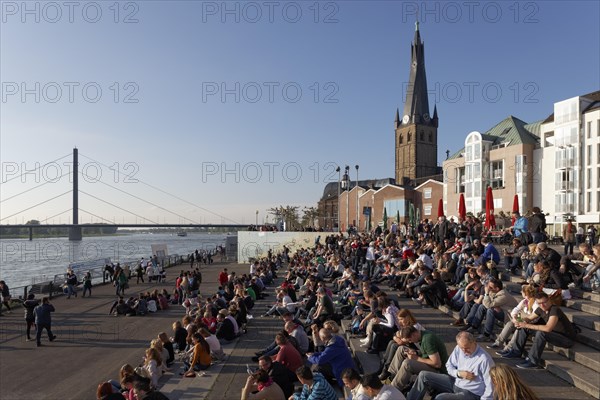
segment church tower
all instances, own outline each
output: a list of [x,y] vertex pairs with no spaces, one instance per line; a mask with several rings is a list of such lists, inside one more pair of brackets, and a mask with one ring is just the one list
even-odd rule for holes
[[433,117],[429,112],[429,108],[424,56],[424,45],[421,40],[418,21],[416,22],[414,40],[411,46],[411,61],[409,79],[406,94],[406,98],[402,116],[397,109],[395,119],[395,175],[396,183],[400,185],[424,181],[420,178],[428,177],[438,174],[437,157],[437,134],[438,122],[437,107],[434,107]]

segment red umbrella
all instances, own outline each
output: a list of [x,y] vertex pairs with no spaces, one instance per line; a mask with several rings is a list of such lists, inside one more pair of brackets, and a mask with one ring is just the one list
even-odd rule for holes
[[438,210],[438,218],[444,216],[443,203],[443,199],[441,198],[439,199]]
[[463,193],[460,193],[459,202],[459,206],[458,210],[459,218],[464,221],[466,218],[466,207],[464,195]]
[[[515,194],[513,204],[512,212],[519,212],[519,199],[517,194]],[[511,220],[512,225],[514,225],[516,220],[517,219],[513,216],[512,215]]]
[[494,204],[493,200],[492,187],[488,186],[486,194],[486,213],[485,211],[486,219],[485,217],[484,227],[487,229],[495,228],[496,224],[494,214]]

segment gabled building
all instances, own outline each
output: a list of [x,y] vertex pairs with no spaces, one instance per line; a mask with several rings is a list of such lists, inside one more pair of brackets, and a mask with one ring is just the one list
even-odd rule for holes
[[459,194],[464,194],[467,211],[476,215],[485,211],[485,198],[487,186],[491,186],[493,190],[495,212],[503,211],[511,213],[515,193],[519,196],[520,210],[530,210],[533,206],[533,184],[537,177],[534,170],[533,157],[534,149],[538,146],[541,121],[529,124],[513,116],[509,116],[484,133],[473,131],[466,136],[464,147],[443,162],[444,176],[443,180],[444,206],[448,215],[458,215]]

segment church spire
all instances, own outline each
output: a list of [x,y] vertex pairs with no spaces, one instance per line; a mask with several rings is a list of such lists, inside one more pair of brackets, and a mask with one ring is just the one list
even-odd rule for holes
[[411,45],[411,64],[403,115],[403,123],[429,124],[431,120],[429,112],[428,98],[424,56],[424,45],[420,36],[419,25],[418,20],[415,24],[415,33],[413,42]]
[[396,111],[395,122],[394,120],[395,124],[394,125],[396,129],[400,126],[400,120],[399,111],[398,107]]

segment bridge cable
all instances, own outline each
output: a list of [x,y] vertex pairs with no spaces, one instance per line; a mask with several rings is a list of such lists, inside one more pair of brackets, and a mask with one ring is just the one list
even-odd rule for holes
[[136,216],[137,217],[139,217],[144,220],[149,221],[154,224],[159,225],[160,225],[160,223],[144,217],[128,210],[116,205],[98,197],[81,190],[79,190],[79,192],[87,195],[99,201],[103,202],[121,210]]
[[46,218],[46,219],[40,221],[40,223],[43,222],[45,222],[52,218],[54,218],[67,212],[72,211],[73,208],[71,208],[62,212]]
[[[72,152],[55,160],[49,162],[43,165],[38,167],[33,170],[34,171],[38,169],[38,168],[42,168],[50,164],[55,163],[60,160],[64,158],[68,157],[72,155]],[[9,182],[15,179],[22,177],[24,173],[22,173],[19,175],[2,182],[4,184]],[[32,171],[27,171],[26,174],[28,174],[32,172]]]
[[[99,182],[116,190],[132,197],[139,200],[151,205],[167,212],[196,224],[201,225],[201,224],[191,219],[179,214],[169,210],[157,204],[151,202],[138,196],[132,194],[117,187],[107,183],[100,180],[96,180],[95,182]],[[81,172],[83,176],[87,176],[89,178],[94,178],[82,172]]]
[[[83,209],[81,208],[79,208],[79,211],[82,211],[99,219],[107,222],[114,225],[115,224],[114,221],[111,221],[105,218],[99,216]],[[85,224],[81,224],[80,226],[85,227]]]
[[61,194],[46,200],[30,207],[24,209],[16,213],[14,213],[10,215],[0,219],[0,221],[2,221],[9,218],[22,213],[38,206],[46,203],[60,197],[72,192],[72,189],[68,191]]
[[[142,184],[160,192],[176,199],[183,202],[202,210],[206,212],[239,225],[244,225],[234,220],[207,209],[189,201],[164,190],[157,187],[151,184],[145,182],[140,179],[136,178]],[[80,153],[79,155],[110,169],[111,167],[98,161],[91,158]],[[128,177],[130,175],[124,174]]]
[[[14,195],[2,200],[0,200],[0,203],[7,201],[19,196],[28,192],[36,189],[49,183],[56,183],[52,180],[49,180],[45,182],[32,188],[30,188]],[[69,171],[64,173],[59,177],[54,179],[58,179],[61,178],[66,175],[72,173]]]

